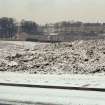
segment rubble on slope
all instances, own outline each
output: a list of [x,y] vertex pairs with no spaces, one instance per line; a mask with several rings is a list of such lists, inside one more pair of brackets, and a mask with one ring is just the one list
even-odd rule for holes
[[86,41],[80,40],[82,41],[77,41],[61,43],[33,43],[32,41],[32,45],[31,47],[31,42],[27,42],[21,43],[23,42],[17,42],[21,44],[19,44],[8,42],[0,42],[0,71],[6,71],[19,72],[23,72],[43,74],[72,74],[70,73],[77,74],[81,74],[96,73],[105,72],[105,40],[92,40]]

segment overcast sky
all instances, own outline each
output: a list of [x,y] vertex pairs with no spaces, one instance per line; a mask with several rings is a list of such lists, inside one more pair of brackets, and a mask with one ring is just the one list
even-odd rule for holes
[[0,17],[8,16],[9,17],[13,17],[19,20],[22,19],[28,19],[33,20],[37,22],[42,24],[44,23],[60,21],[64,20],[69,21],[73,20],[90,21],[95,21],[93,22],[100,21],[104,21],[105,23],[105,0],[0,0]]

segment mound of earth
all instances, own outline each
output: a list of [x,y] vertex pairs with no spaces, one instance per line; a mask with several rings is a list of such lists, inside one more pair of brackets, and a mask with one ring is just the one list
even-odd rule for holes
[[40,43],[28,42],[24,42],[0,41],[0,71],[23,72],[39,74],[83,74],[96,73],[100,73],[105,72],[105,40],[90,40],[86,41],[80,40],[82,41],[77,41],[61,43]]

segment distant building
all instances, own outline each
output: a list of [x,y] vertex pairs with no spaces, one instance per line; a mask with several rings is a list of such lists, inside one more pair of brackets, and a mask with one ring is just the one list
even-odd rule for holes
[[47,24],[43,27],[43,31],[44,35],[62,35],[63,34],[64,35],[72,33],[82,33],[80,32],[85,33],[101,33],[105,32],[105,23],[101,24],[102,23],[88,23],[76,22],[72,23],[68,22],[58,22],[60,23],[51,24]]
[[103,27],[101,23],[84,23],[83,27],[83,31],[88,33],[91,32],[98,33],[102,32],[103,28]]
[[105,23],[103,23],[103,31],[105,34]]
[[56,30],[54,26],[54,24],[47,24],[43,27],[43,31],[44,35],[57,35],[56,31],[55,33]]

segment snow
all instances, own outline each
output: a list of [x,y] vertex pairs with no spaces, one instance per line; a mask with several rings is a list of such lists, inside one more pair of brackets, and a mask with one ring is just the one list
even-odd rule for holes
[[18,63],[17,63],[13,61],[10,62],[6,65],[13,67],[14,66],[18,66]]
[[[54,89],[31,88],[21,87],[2,86],[0,86],[0,102],[4,100],[6,100],[10,102],[24,102],[29,103],[27,102],[38,103],[42,103],[46,105],[48,105],[45,103],[50,103],[49,105],[53,104],[56,105],[104,105],[105,103],[105,92],[87,91],[66,90]],[[38,74],[31,74],[23,73],[5,72],[0,72],[0,83],[7,83],[26,84],[41,85],[64,86],[73,86],[78,87],[78,86],[86,88],[86,87],[99,88],[105,88],[105,75],[102,73],[98,74],[100,73],[94,75],[90,74],[86,75],[86,74],[79,75],[81,74],[58,75],[54,75],[46,74],[48,75]]]
[[87,74],[100,73],[104,73],[105,69],[105,40],[91,40],[85,41],[81,40],[83,41],[77,41],[61,43],[50,43],[28,42],[22,41],[24,42],[18,41],[0,41],[0,71],[6,71],[19,72],[23,72],[35,74]]
[[45,103],[49,103],[61,105],[104,105],[105,103],[105,93],[103,92],[86,92],[82,91],[66,90],[62,90],[44,89],[32,88],[28,88],[12,87],[8,87],[0,86],[0,99],[2,100],[19,101],[27,102],[31,102],[38,103],[36,102]]
[[64,75],[50,75],[34,74],[20,73],[4,72],[0,72],[0,83],[12,83],[27,84],[33,84],[37,85],[35,84],[39,85],[37,84],[48,85],[52,85],[56,86],[54,85],[65,86],[72,86],[79,87],[77,86],[84,87],[101,88],[105,88],[105,75],[101,74],[89,75],[83,75],[77,74],[79,75],[72,75],[74,74],[70,75],[71,74],[67,75],[68,74]]
[[[42,43],[14,41],[0,41],[0,83],[6,83],[33,84],[38,85],[67,86],[73,86],[78,87],[78,86],[86,88],[86,87],[99,88],[105,88],[105,40],[90,40],[88,41],[78,41],[63,43]],[[0,100],[21,101],[27,101],[47,103],[52,103],[62,105],[104,105],[105,103],[105,93],[103,92],[82,91],[68,90],[60,90],[46,89],[30,88],[12,87],[8,87],[0,86]]]
[[[49,103],[61,105],[104,105],[105,103],[105,92],[88,91],[70,90],[50,89],[34,88],[18,87],[4,86],[0,86],[0,100],[15,101],[26,102],[38,103],[36,102],[45,103]],[[89,87],[96,88],[94,87],[101,88],[105,88],[105,77],[103,74],[87,75],[79,75],[81,74],[75,75],[45,75],[21,73],[4,72],[0,72],[0,83],[15,83],[24,84],[47,85],[58,86],[56,85],[65,86],[74,86]]]

